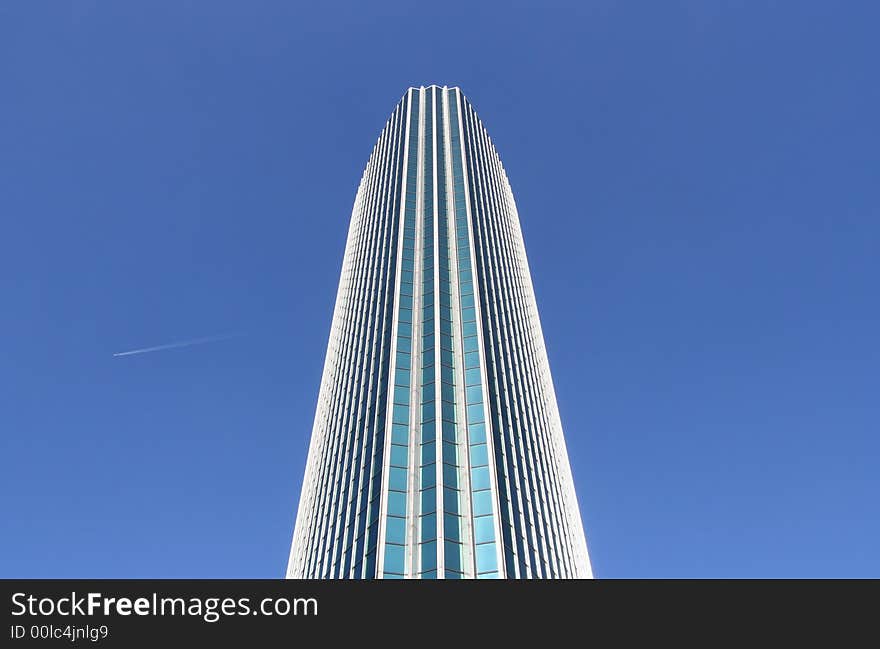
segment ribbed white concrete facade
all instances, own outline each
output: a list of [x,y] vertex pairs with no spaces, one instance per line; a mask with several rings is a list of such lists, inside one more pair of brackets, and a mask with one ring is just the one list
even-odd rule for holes
[[292,578],[591,578],[591,569],[515,202],[499,156],[472,107],[457,88],[410,88],[393,112],[375,146],[360,183],[352,215],[287,573]]

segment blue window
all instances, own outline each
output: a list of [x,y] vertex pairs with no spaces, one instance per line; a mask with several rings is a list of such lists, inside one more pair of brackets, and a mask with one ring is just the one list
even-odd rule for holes
[[468,429],[470,441],[473,444],[486,442],[486,438],[485,423],[477,423],[469,425]]
[[455,514],[459,514],[459,509],[458,492],[455,490],[444,486],[444,499],[443,501],[444,511]]
[[469,422],[484,422],[484,410],[481,402],[475,404],[467,406],[467,417]]
[[391,465],[402,467],[408,467],[408,447],[392,444],[391,447]]
[[389,480],[390,488],[399,491],[407,491],[407,485],[408,473],[406,469],[393,467],[390,470],[390,476]]
[[473,491],[476,491],[490,488],[490,481],[489,466],[482,466],[484,467],[473,468],[471,472],[472,483],[471,487]]
[[497,561],[495,543],[488,543],[476,546],[476,556],[477,572],[480,573],[497,570]]
[[421,512],[425,513],[436,512],[436,501],[437,497],[435,488],[430,488],[422,491],[421,494]]
[[449,487],[458,488],[458,472],[457,467],[443,463],[443,477],[444,485]]
[[388,491],[388,511],[389,515],[405,517],[406,515],[406,494],[404,493],[393,491]]
[[409,432],[406,424],[392,424],[392,435],[391,437],[392,443],[403,444],[408,444]]
[[487,444],[476,444],[470,447],[471,466],[477,466],[488,465],[488,461]]
[[422,460],[422,464],[429,464],[436,461],[436,447],[434,442],[428,442],[430,443],[423,444],[421,450]]
[[461,545],[447,540],[444,545],[445,557],[445,564],[448,569],[457,571],[461,571],[462,567],[461,560]]
[[[421,544],[421,570],[424,572],[433,571],[434,577],[432,578],[436,578],[437,557],[437,545],[435,541]],[[422,574],[422,578],[429,578],[426,574]]]
[[492,516],[482,516],[474,519],[474,539],[477,544],[494,541],[494,525]]
[[475,516],[488,515],[492,513],[492,502],[491,493],[488,489],[484,491],[480,491],[473,493],[473,511]]
[[444,514],[444,537],[450,540],[460,541],[460,517],[452,514]]
[[409,409],[407,405],[394,405],[393,410],[393,423],[406,425],[409,421]]
[[390,543],[394,543],[405,544],[405,518],[392,516],[388,516],[386,522],[386,540]]
[[384,571],[387,573],[404,574],[405,559],[404,554],[404,546],[400,545],[388,544],[385,550],[385,558]]
[[436,514],[431,514],[421,516],[421,540],[426,541],[436,538],[437,534],[436,530],[437,526]]
[[421,487],[425,489],[433,487],[436,485],[436,464],[431,464],[421,468]]
[[448,442],[443,442],[443,461],[449,464],[453,464],[454,465],[458,464],[457,457],[457,445],[454,443],[446,441]]

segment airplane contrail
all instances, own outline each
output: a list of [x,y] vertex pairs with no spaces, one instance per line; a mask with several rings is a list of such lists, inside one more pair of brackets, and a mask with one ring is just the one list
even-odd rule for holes
[[222,334],[166,344],[144,348],[121,352],[112,354],[115,357],[119,357],[184,347],[220,341],[240,336],[241,334]]

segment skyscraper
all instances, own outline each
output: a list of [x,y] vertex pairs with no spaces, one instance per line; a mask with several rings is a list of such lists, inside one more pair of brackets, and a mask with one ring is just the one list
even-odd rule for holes
[[410,87],[389,118],[367,164],[354,202],[287,573],[292,578],[558,578],[591,577],[591,568],[514,199],[498,154],[475,112],[458,88]]

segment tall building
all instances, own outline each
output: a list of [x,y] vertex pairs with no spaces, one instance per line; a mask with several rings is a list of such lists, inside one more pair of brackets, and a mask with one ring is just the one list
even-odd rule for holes
[[514,198],[497,152],[475,112],[458,88],[434,87],[409,88],[389,118],[368,161],[354,202],[287,573],[290,578],[587,578],[592,574]]

